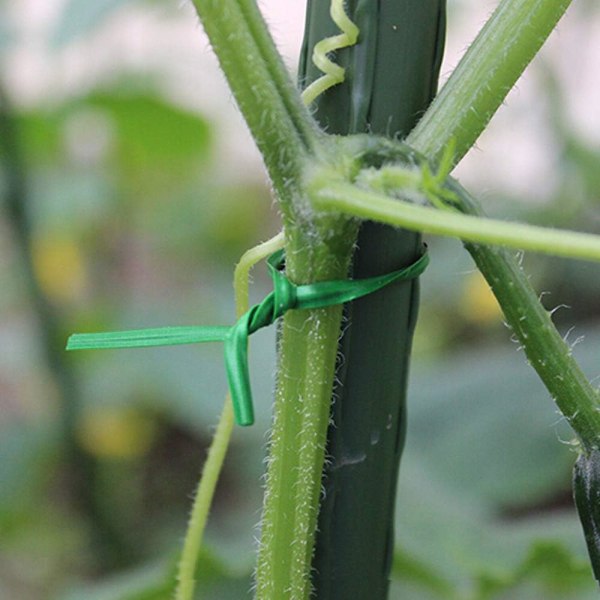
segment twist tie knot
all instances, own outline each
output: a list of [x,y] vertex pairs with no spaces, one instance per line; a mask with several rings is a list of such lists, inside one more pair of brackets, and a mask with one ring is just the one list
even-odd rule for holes
[[246,426],[254,423],[254,415],[248,365],[248,338],[253,333],[272,324],[289,310],[298,309],[315,309],[342,304],[375,292],[392,283],[417,278],[427,267],[429,259],[425,247],[418,258],[409,266],[385,275],[365,279],[328,281],[301,285],[296,285],[287,278],[283,270],[284,254],[282,250],[271,255],[267,262],[274,289],[260,303],[253,306],[231,326],[186,326],[87,334],[75,334],[70,336],[67,343],[67,350],[132,348],[212,342],[223,342],[226,371],[236,420],[239,425]]
[[284,263],[284,252],[282,250],[275,253],[268,259],[267,263],[273,283],[274,321],[289,310],[296,308],[298,300],[297,293],[298,287],[287,278],[282,270]]

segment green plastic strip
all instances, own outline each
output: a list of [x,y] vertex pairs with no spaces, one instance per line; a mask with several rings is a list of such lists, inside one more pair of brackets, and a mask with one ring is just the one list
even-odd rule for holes
[[224,342],[225,365],[236,421],[241,426],[253,425],[254,415],[248,365],[248,337],[257,330],[272,324],[288,310],[297,309],[314,309],[346,303],[374,292],[392,283],[416,278],[424,271],[430,260],[425,250],[414,263],[403,269],[381,276],[366,279],[330,281],[301,285],[296,285],[287,278],[283,270],[284,254],[283,249],[270,257],[267,262],[273,285],[273,291],[265,297],[263,301],[249,309],[233,326],[183,326],[88,334],[75,334],[69,337],[66,350],[134,348],[212,342]]

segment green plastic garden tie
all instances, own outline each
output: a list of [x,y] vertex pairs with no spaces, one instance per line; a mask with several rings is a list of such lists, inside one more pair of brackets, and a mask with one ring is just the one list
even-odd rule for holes
[[249,335],[272,324],[288,310],[297,309],[316,309],[345,303],[370,294],[394,282],[413,279],[423,273],[430,260],[425,248],[419,258],[408,267],[380,276],[365,279],[328,281],[297,285],[288,280],[283,270],[284,260],[284,250],[279,251],[270,256],[267,262],[273,285],[273,291],[266,296],[262,302],[253,306],[232,326],[182,326],[87,334],[76,334],[69,336],[66,350],[135,348],[213,342],[224,342],[225,365],[236,421],[241,426],[253,425],[254,415],[250,383],[247,352]]

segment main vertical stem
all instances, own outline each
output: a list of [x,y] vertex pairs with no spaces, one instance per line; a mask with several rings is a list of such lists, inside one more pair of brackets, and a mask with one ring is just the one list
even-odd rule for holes
[[[280,351],[273,423],[269,452],[269,459],[256,582],[256,598],[263,600],[303,600],[309,597],[311,590],[310,571],[318,509],[325,446],[342,310],[340,305],[312,311],[300,310],[289,311],[284,317],[279,338]],[[299,237],[286,239],[286,269],[289,278],[298,282],[340,279],[347,275],[351,243],[335,252],[323,245],[311,246],[310,241]]]
[[[327,444],[328,459],[324,474],[325,493],[320,508],[313,581],[319,600],[338,598],[373,600],[386,598],[394,541],[393,527],[397,474],[404,442],[406,421],[405,402],[408,366],[418,302],[418,283],[414,281],[395,285],[346,306],[347,325],[340,346],[344,361],[338,372],[334,395],[333,424],[329,429]],[[321,96],[315,116],[328,132],[344,134],[366,131],[394,136],[407,134],[427,107],[435,93],[444,40],[445,22],[445,0],[350,0],[347,4],[348,14],[360,29],[359,45],[337,53],[336,61],[346,67],[346,82]],[[353,277],[362,278],[389,272],[414,261],[421,244],[420,235],[368,222],[361,227],[353,260]],[[330,0],[309,0],[300,81],[308,83],[320,75],[309,61],[314,43],[337,32],[328,15]]]

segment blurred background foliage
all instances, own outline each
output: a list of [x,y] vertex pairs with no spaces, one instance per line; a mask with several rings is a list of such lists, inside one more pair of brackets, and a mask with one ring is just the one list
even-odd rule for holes
[[[148,600],[169,598],[190,502],[226,387],[219,346],[66,354],[62,349],[69,332],[194,323],[230,323],[234,314],[230,279],[235,262],[244,249],[275,233],[278,225],[261,165],[188,6],[153,0],[57,0],[53,2],[2,0],[0,12],[0,598],[75,600]],[[408,445],[400,479],[392,598],[517,599],[584,599],[597,597],[570,495],[571,433],[510,337],[493,298],[457,242],[431,238],[432,266],[423,278],[422,309],[416,336],[411,385]],[[578,3],[494,122],[458,173],[496,216],[596,232],[600,224],[600,125],[596,110],[600,87],[592,66],[600,59],[600,9],[592,0]],[[214,507],[198,576],[202,598],[223,599],[249,597],[274,365],[274,332],[269,330],[252,337],[251,368],[259,415],[256,427],[236,431]],[[597,265],[527,255],[523,261],[548,309],[558,308],[555,318],[591,378],[600,375],[600,269]],[[451,1],[446,74],[495,2]],[[280,43],[293,66],[302,28],[303,1],[264,2]],[[254,299],[268,291],[268,279],[259,267],[255,275]]]

